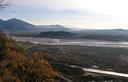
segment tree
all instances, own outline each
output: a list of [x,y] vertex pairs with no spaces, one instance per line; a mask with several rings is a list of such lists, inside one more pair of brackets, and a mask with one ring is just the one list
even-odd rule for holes
[[29,81],[33,80],[32,81],[36,80],[36,81],[37,82],[37,80],[39,81],[40,80],[42,82],[42,81],[45,82],[43,81],[48,82],[54,82],[53,78],[56,77],[56,72],[53,71],[52,67],[45,58],[44,55],[45,57],[45,53],[40,51],[39,51],[32,53],[31,59],[32,61],[32,63],[29,67],[31,68],[29,72],[29,76],[30,80]]
[[14,41],[10,38],[5,35],[4,33],[0,32],[0,82],[55,82],[55,78],[57,73],[52,69],[52,67],[48,62],[46,58],[46,53],[44,52],[39,51],[33,52],[34,53],[28,55],[26,51],[23,50],[17,46],[15,41]]

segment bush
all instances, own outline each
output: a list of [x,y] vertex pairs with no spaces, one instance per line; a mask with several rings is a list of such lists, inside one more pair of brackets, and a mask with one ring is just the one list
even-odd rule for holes
[[44,57],[44,53],[42,52],[35,52],[30,55],[32,56],[28,56],[22,47],[17,46],[15,42],[4,34],[2,33],[0,33],[0,51],[1,49],[0,54],[0,80],[3,82],[35,82],[39,81],[40,82],[54,82],[54,77],[56,77],[56,73],[53,70],[51,66],[48,62]]

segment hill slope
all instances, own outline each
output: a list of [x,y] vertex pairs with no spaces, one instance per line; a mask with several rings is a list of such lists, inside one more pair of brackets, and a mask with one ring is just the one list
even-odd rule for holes
[[37,26],[24,21],[14,18],[12,19],[8,19],[10,20],[5,21],[1,19],[0,20],[0,29],[6,32],[13,33],[22,33],[22,34],[31,32],[32,33],[39,33],[43,31],[68,31],[68,29],[63,26],[59,25],[45,25]]
[[12,19],[5,21],[0,21],[0,29],[1,29],[5,31],[11,32],[24,31],[31,31],[36,29],[36,26],[23,21],[18,19],[12,18],[14,19]]
[[45,58],[44,55],[45,57],[44,53],[39,51],[40,52],[32,52],[32,53],[28,55],[27,53],[26,55],[26,51],[23,51],[25,50],[21,48],[23,47],[17,46],[15,42],[7,37],[2,33],[0,33],[0,45],[1,43],[0,50],[0,82],[38,82],[36,81],[45,82],[55,82],[56,73],[53,70],[51,66]]

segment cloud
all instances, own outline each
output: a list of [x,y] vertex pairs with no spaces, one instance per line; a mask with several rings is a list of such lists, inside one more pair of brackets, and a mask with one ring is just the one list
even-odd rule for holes
[[[125,25],[128,21],[128,10],[127,12],[128,4],[127,6],[128,0],[12,0],[14,4],[14,6],[13,7],[8,9],[7,12],[0,13],[1,16],[4,17],[18,17],[24,19],[26,19],[36,23],[36,24],[40,24],[44,23],[48,24],[55,23],[59,23],[71,26],[71,25],[82,26],[83,24],[83,28],[85,26],[90,26],[103,27],[101,26],[105,27],[105,25],[110,27],[111,26],[116,25],[117,23],[121,23],[121,24],[125,23]],[[111,24],[108,24],[109,23]],[[113,22],[113,25],[112,24]]]
[[124,15],[128,16],[128,11],[125,9],[128,8],[128,4],[127,6],[128,0],[14,0],[14,1],[17,5],[33,7],[33,8],[35,7],[39,7],[44,9],[57,11],[68,10],[74,10],[84,12],[88,11],[86,10],[102,14],[109,15]]
[[76,9],[74,8],[78,7],[76,1],[79,1],[77,0],[73,1],[75,0],[32,0],[34,1],[30,0],[26,0],[18,1],[20,0],[15,0],[15,1],[19,6],[19,4],[33,6],[37,6],[44,7],[48,8],[52,10],[61,10],[72,9]]

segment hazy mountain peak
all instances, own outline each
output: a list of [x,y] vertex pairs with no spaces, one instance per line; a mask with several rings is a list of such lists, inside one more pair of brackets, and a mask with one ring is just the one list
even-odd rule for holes
[[64,26],[57,24],[59,25],[39,25],[38,27],[42,28],[43,29],[45,30],[43,31],[69,31],[69,29]]
[[55,25],[48,25],[51,26],[55,26],[60,27],[64,27],[64,26],[57,24]]
[[5,20],[0,19],[0,22],[3,22]]
[[120,31],[124,31],[125,29],[118,28],[120,29],[115,29],[113,30]]
[[24,21],[19,19],[13,18],[6,21],[8,22],[12,21],[10,22],[21,22],[24,23],[22,22],[26,23],[28,23]]
[[16,21],[20,19],[12,18],[6,21]]
[[[20,26],[27,27],[25,26],[29,27],[27,26],[32,27],[36,27],[36,26],[32,24],[22,20],[14,18],[8,20],[5,22],[12,24],[13,25],[14,24],[18,25],[20,28]],[[14,26],[15,26],[16,25],[14,25]]]
[[53,27],[51,26],[58,27],[64,27],[64,26],[57,24],[55,25],[39,25],[39,27],[45,26],[50,27],[50,26]]
[[[22,20],[15,18],[13,18],[2,22],[0,22],[0,29],[3,29],[7,31],[16,32],[26,32],[24,31],[29,32],[37,32],[40,33],[38,32],[49,31],[68,31],[69,29],[63,26],[58,24],[59,25],[43,25],[37,26]],[[2,21],[2,19],[0,20],[1,21]]]

